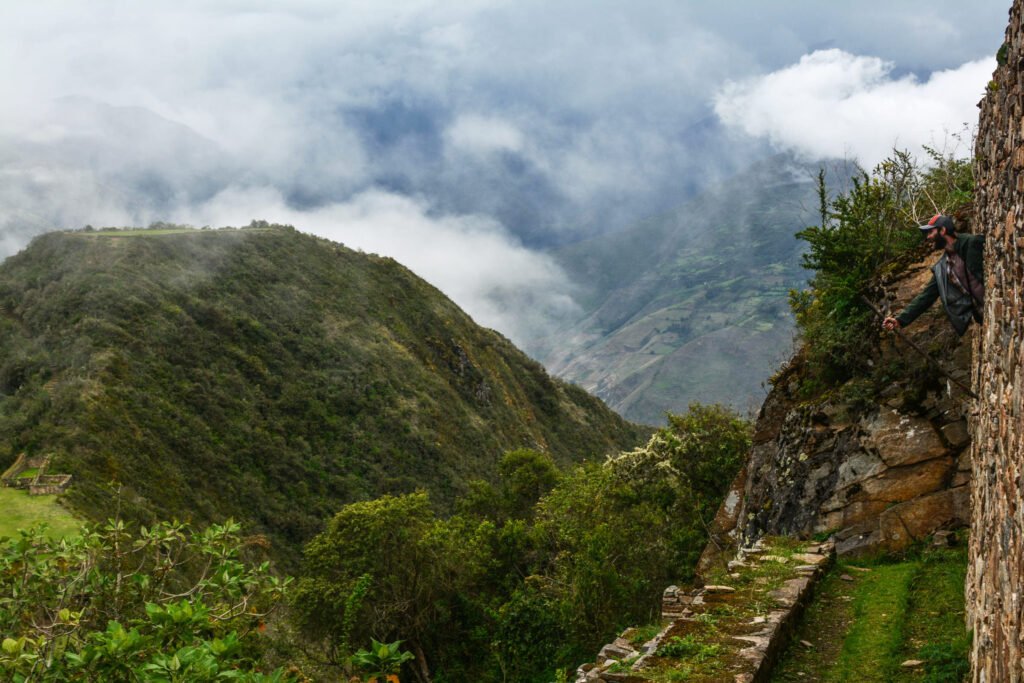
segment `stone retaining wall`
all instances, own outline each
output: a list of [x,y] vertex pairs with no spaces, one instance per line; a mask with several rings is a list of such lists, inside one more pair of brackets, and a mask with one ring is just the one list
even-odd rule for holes
[[69,485],[73,475],[67,474],[63,475],[39,475],[32,480],[28,487],[30,495],[53,495],[63,493]]
[[1004,45],[997,56],[999,65],[982,101],[978,135],[975,148],[975,222],[986,235],[985,269],[986,291],[984,332],[978,347],[979,366],[975,387],[979,397],[974,430],[972,504],[973,510],[968,583],[968,626],[973,629],[972,678],[976,682],[997,683],[1024,681],[1024,441],[1024,221],[1024,23],[1021,0],[1013,2]]
[[0,475],[0,479],[7,485],[19,488],[27,488],[27,484],[24,486],[18,486],[19,480],[19,475],[27,469],[37,468],[44,471],[49,458],[45,456],[32,456],[30,457],[20,453],[12,465]]
[[[5,486],[28,491],[30,495],[62,494],[70,484],[73,476],[68,474],[50,475],[46,473],[50,460],[50,456],[37,456],[27,457],[23,454],[20,454],[14,464],[5,471],[0,479]],[[30,478],[20,476],[25,470],[37,468],[38,472]]]
[[[804,609],[810,601],[815,585],[835,556],[835,545],[830,541],[783,553],[762,543],[740,550],[728,566],[727,580],[737,585],[709,585],[689,590],[671,586],[664,591],[662,606],[662,622],[664,626],[657,635],[641,644],[633,644],[637,629],[630,628],[600,650],[596,662],[583,665],[577,671],[576,683],[642,683],[657,677],[660,681],[673,666],[672,658],[658,652],[674,635],[699,633],[702,628],[725,632],[714,637],[721,654],[712,680],[742,683],[760,683],[767,681]],[[705,617],[720,605],[728,605],[728,613],[740,615],[740,620],[708,627]],[[762,581],[763,576],[750,576],[771,565],[774,581]],[[695,674],[688,679],[703,681],[711,679]]]

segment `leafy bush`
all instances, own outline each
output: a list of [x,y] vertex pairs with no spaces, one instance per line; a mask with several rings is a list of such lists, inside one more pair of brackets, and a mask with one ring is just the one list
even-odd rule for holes
[[865,369],[876,345],[877,328],[870,323],[873,314],[862,299],[877,277],[900,266],[922,241],[916,226],[935,213],[960,214],[972,198],[973,182],[970,161],[928,149],[930,165],[923,167],[908,153],[897,151],[870,173],[861,170],[851,181],[851,188],[830,199],[822,171],[818,178],[821,223],[798,232],[796,236],[809,244],[802,265],[813,273],[808,290],[790,291],[790,301],[813,375],[804,385],[814,391],[832,386]]
[[382,643],[372,639],[370,650],[361,649],[352,655],[352,661],[355,666],[365,672],[366,678],[383,678],[393,674],[397,674],[404,663],[415,658],[410,652],[400,650],[401,641],[396,641],[392,643]]
[[676,636],[669,638],[667,642],[658,648],[656,654],[660,657],[669,657],[679,659],[687,659],[697,662],[701,662],[718,657],[722,649],[720,645],[704,643],[693,633],[682,637]]
[[650,439],[647,445],[613,459],[610,464],[620,478],[637,486],[646,498],[657,501],[670,511],[674,520],[668,538],[672,546],[673,558],[671,562],[677,578],[688,580],[707,540],[707,530],[737,472],[745,459],[751,443],[751,425],[724,406],[691,404],[687,413],[681,416],[668,414],[668,427],[660,430]]
[[291,595],[295,617],[305,637],[320,644],[334,667],[351,674],[352,645],[374,641],[386,642],[400,639],[408,643],[422,668],[428,666],[425,653],[442,654],[453,633],[453,621],[472,619],[458,614],[464,596],[474,595],[474,582],[486,572],[494,530],[492,523],[456,517],[446,520],[436,518],[425,491],[404,496],[388,496],[372,501],[347,505],[306,548],[304,570]]
[[263,622],[289,583],[273,577],[268,564],[243,561],[242,550],[252,543],[239,535],[239,526],[231,521],[196,532],[184,524],[169,523],[133,530],[119,520],[87,529],[78,539],[48,540],[39,528],[0,544],[0,633],[5,634],[0,652],[0,679],[13,681],[128,680],[163,681],[281,681],[292,678],[280,670],[266,674],[259,672]]

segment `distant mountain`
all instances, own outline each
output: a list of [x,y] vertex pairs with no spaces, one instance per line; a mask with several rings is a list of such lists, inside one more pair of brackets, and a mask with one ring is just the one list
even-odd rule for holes
[[[636,445],[646,431],[627,422],[579,388],[554,379],[501,335],[475,325],[453,302],[393,260],[361,253],[284,227],[263,225],[241,230],[137,230],[46,234],[0,266],[0,471],[21,452],[54,455],[53,469],[76,477],[67,500],[93,519],[111,515],[117,506],[130,517],[145,520],[174,517],[205,521],[234,517],[275,540],[280,554],[290,557],[343,503],[426,487],[443,509],[471,478],[493,479],[498,458],[507,450],[525,446],[549,451],[562,464]],[[115,501],[113,482],[121,487],[120,501]]]
[[817,219],[816,166],[800,163],[783,154],[758,164],[676,209],[626,230],[569,246],[554,253],[579,286],[585,316],[570,323],[533,351],[551,371],[595,393],[628,419],[653,424],[662,423],[665,411],[684,412],[690,401],[719,402],[744,410],[755,408],[765,398],[762,383],[792,351],[793,324],[787,301],[788,290],[804,285],[805,276],[799,264],[802,246],[793,234]]

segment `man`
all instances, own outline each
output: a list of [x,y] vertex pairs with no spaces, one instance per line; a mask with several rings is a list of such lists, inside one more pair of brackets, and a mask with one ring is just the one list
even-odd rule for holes
[[932,268],[933,276],[929,283],[898,316],[885,318],[882,324],[885,329],[890,330],[906,327],[932,305],[937,298],[941,298],[945,311],[958,335],[963,335],[972,318],[981,324],[984,296],[983,261],[984,235],[957,235],[952,218],[940,214],[933,217],[924,225],[919,226],[925,239],[931,241],[936,251],[943,251],[943,255]]

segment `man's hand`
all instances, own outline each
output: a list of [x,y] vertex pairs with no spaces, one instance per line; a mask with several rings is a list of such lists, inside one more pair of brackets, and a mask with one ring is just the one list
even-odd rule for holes
[[899,322],[895,317],[889,316],[884,319],[882,323],[882,327],[888,331],[892,331],[900,328],[901,326]]

